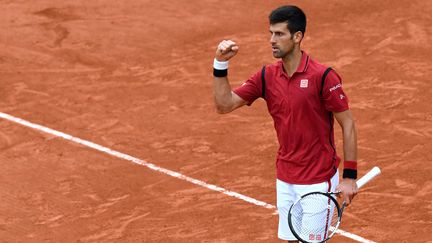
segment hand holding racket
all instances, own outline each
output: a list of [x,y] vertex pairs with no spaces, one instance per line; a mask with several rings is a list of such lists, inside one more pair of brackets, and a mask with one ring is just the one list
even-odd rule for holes
[[[341,220],[343,211],[346,206],[346,202],[343,202],[341,207],[336,199],[336,195],[340,192],[312,192],[304,195],[291,206],[288,215],[288,223],[290,228],[294,235],[299,241],[309,243],[318,243],[325,242],[331,238],[336,232],[339,227]],[[356,182],[358,189],[359,189],[375,177],[381,173],[379,167],[375,167]]]

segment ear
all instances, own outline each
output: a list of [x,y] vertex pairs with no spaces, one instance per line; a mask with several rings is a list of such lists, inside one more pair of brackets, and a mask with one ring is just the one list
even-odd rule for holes
[[300,31],[298,31],[294,33],[293,37],[293,41],[298,44],[299,43],[302,41],[303,37],[303,33]]

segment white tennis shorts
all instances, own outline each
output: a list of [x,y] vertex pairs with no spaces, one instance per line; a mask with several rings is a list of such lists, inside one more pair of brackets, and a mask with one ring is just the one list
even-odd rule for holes
[[336,187],[339,183],[339,175],[338,170],[332,178],[331,178],[329,182],[318,183],[316,184],[306,185],[290,184],[277,179],[276,183],[277,195],[277,206],[279,214],[279,218],[278,237],[283,240],[297,240],[291,231],[288,225],[288,213],[291,205],[303,195],[310,192],[319,191],[324,192],[335,191]]

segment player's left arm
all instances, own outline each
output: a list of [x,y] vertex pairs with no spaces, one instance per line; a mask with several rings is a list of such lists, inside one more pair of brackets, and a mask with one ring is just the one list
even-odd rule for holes
[[342,181],[338,184],[337,190],[341,192],[341,195],[344,199],[348,206],[349,205],[354,196],[357,194],[358,190],[355,179],[357,171],[357,136],[354,119],[350,110],[339,112],[333,112],[335,118],[341,127],[343,135],[344,165],[344,173]]

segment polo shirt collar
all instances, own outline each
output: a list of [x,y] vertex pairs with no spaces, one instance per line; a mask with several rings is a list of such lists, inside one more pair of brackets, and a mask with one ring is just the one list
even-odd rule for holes
[[[299,66],[298,67],[295,73],[303,73],[307,70],[309,62],[309,57],[307,53],[303,51],[302,50],[302,55]],[[280,75],[286,74],[284,70],[283,63],[283,61],[281,61],[279,62],[280,70]]]

